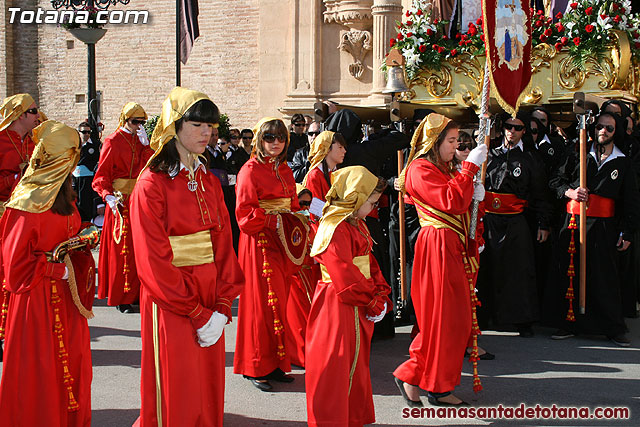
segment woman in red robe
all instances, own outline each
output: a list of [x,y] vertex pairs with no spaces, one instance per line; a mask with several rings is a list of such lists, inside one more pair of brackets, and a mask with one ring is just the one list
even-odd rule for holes
[[148,166],[141,174],[131,196],[131,220],[136,259],[141,285],[141,326],[142,344],[141,413],[135,425],[144,426],[166,425],[171,426],[222,426],[224,412],[225,358],[224,327],[231,319],[231,303],[239,294],[243,281],[242,273],[233,249],[230,223],[219,181],[199,160],[219,119],[218,108],[204,93],[177,87],[169,94],[151,139],[155,153]]
[[[64,263],[54,262],[50,252],[58,245],[76,235],[81,227],[80,216],[75,206],[70,174],[79,160],[80,139],[76,130],[61,123],[49,120],[34,129],[34,140],[37,144],[25,174],[16,187],[0,222],[1,260],[4,268],[5,286],[9,292],[8,311],[6,318],[4,360],[0,388],[0,424],[8,426],[91,426],[91,391],[92,369],[88,320],[73,301],[70,286],[78,284],[77,288],[81,293],[94,279],[93,259],[88,251],[70,261],[73,271],[69,271]],[[93,317],[89,311],[83,311],[87,317]]]
[[475,312],[474,274],[477,268],[475,241],[468,236],[469,212],[472,196],[480,200],[485,196],[481,184],[474,189],[474,176],[486,158],[487,148],[484,144],[472,150],[458,173],[453,160],[458,141],[457,125],[444,116],[433,113],[425,118],[415,132],[407,165],[400,177],[400,185],[415,204],[422,227],[416,243],[411,295],[420,331],[410,345],[410,359],[394,370],[396,382],[408,405],[412,407],[422,406],[419,396],[419,388],[428,391],[428,401],[435,405],[460,405],[465,403],[451,393],[460,380],[463,358],[469,338],[473,332],[474,389],[478,390],[480,385],[476,367],[478,330]]
[[134,313],[131,303],[136,303],[139,299],[140,282],[138,278],[133,249],[133,244],[129,214],[129,198],[136,182],[137,177],[153,153],[144,134],[141,129],[147,118],[147,114],[139,104],[131,102],[124,106],[120,116],[119,127],[117,131],[105,138],[92,186],[109,207],[105,212],[100,248],[98,275],[98,298],[108,298],[108,305],[117,306],[121,312]]
[[236,216],[241,233],[239,241],[239,260],[245,276],[246,283],[240,296],[234,365],[234,373],[241,374],[262,391],[273,389],[269,381],[292,382],[294,377],[285,374],[290,370],[290,355],[285,346],[287,330],[286,309],[291,277],[294,272],[283,247],[278,240],[277,231],[279,224],[278,214],[299,210],[296,187],[292,172],[286,162],[286,157],[289,135],[285,123],[278,119],[264,118],[255,126],[251,159],[245,163],[238,175],[236,189]]
[[308,425],[313,426],[359,426],[375,422],[375,417],[369,368],[370,345],[375,322],[382,319],[391,303],[388,297],[390,290],[372,253],[373,243],[364,219],[376,204],[387,183],[360,166],[352,166],[332,173],[332,185],[326,196],[327,200],[313,245],[311,254],[321,265],[322,278],[318,283],[312,305],[307,328],[306,383]]

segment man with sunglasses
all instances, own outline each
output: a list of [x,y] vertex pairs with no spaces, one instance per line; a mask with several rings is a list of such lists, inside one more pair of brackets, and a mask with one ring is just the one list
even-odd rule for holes
[[6,98],[0,107],[0,115],[2,119],[0,123],[0,217],[4,211],[4,204],[9,198],[13,189],[21,177],[28,163],[35,146],[30,136],[32,129],[39,125],[40,121],[39,111],[33,98],[28,94],[18,94]]
[[79,124],[78,131],[80,135],[81,143],[80,159],[76,168],[72,173],[73,177],[73,186],[77,194],[77,204],[79,212],[83,221],[90,221],[96,216],[97,206],[100,198],[91,186],[94,176],[94,172],[99,160],[100,150],[98,144],[93,142],[90,137],[91,131],[90,125],[86,121]]
[[477,286],[483,301],[481,312],[483,322],[493,321],[495,326],[506,325],[515,325],[521,337],[533,337],[532,324],[540,319],[532,236],[526,214],[534,216],[534,232],[538,242],[544,242],[548,238],[551,207],[547,191],[547,181],[543,167],[533,147],[523,141],[529,118],[521,112],[515,117],[503,116],[503,138],[497,141],[489,153],[485,185],[486,189],[484,225],[485,249],[482,254],[481,268]]
[[138,303],[140,283],[136,270],[129,214],[129,197],[134,187],[138,176],[153,153],[143,126],[148,118],[145,110],[138,103],[130,102],[123,107],[119,119],[119,127],[114,133],[105,138],[92,186],[108,207],[105,212],[100,248],[98,271],[98,298],[108,298],[107,305],[116,306],[122,313],[135,313],[132,303]]
[[293,172],[296,183],[301,183],[308,171],[310,165],[308,158],[310,147],[314,140],[322,132],[321,124],[317,122],[313,122],[308,126],[307,137],[307,143],[296,151],[291,164],[291,168]]
[[240,141],[241,143],[238,148],[234,154],[239,168],[241,168],[250,158],[252,147],[253,133],[251,129],[243,129],[240,133]]
[[289,146],[287,150],[287,162],[291,163],[296,151],[304,146],[307,142],[307,137],[305,131],[307,125],[304,115],[297,113],[292,116],[291,121],[291,125],[290,142]]
[[[560,329],[552,335],[552,339],[564,339],[580,333],[606,336],[618,346],[629,347],[630,341],[625,334],[627,330],[622,314],[620,273],[617,263],[617,254],[628,250],[632,244],[633,234],[637,229],[640,221],[640,199],[632,159],[624,154],[618,146],[624,139],[624,122],[613,113],[603,112],[597,118],[592,130],[592,143],[587,156],[587,188],[580,187],[580,162],[578,153],[572,153],[558,169],[550,181],[550,186],[566,203],[566,214],[564,224],[559,237],[561,256],[556,274],[555,290],[556,324]],[[578,237],[578,229],[573,227],[572,220],[579,225],[580,202],[587,202],[587,230],[586,305],[585,314],[579,314],[576,303],[579,299],[579,261],[580,243]],[[571,264],[576,274],[573,280],[573,311],[565,298],[569,284],[567,273]],[[575,247],[575,254],[571,257],[566,248]],[[565,320],[574,317],[574,321]]]

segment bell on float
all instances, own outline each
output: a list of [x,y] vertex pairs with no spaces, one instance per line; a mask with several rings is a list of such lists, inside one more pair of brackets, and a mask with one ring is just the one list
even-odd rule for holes
[[387,78],[387,83],[385,88],[381,93],[401,93],[409,90],[409,89],[406,83],[404,69],[403,67],[404,59],[401,54],[397,49],[392,49],[386,59],[387,71],[388,69]]

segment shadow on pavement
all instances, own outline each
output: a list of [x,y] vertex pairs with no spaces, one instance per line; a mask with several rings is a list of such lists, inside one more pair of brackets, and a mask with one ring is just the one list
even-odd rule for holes
[[99,366],[124,366],[136,368],[140,368],[141,358],[141,350],[93,350],[92,352],[92,363],[94,367]]
[[104,409],[100,410],[92,410],[92,426],[101,427],[116,427],[131,426],[139,416],[139,409]]

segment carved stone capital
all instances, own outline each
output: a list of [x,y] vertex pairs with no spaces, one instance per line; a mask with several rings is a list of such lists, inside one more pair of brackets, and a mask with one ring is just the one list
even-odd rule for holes
[[324,23],[330,23],[335,22],[349,27],[350,28],[363,29],[370,26],[373,18],[371,8],[374,0],[323,0],[326,10],[324,13]]
[[365,68],[363,64],[363,61],[368,51],[372,50],[372,36],[369,31],[355,30],[350,30],[350,31],[343,33],[338,48],[351,54],[353,58],[354,62],[349,65],[349,71],[351,75],[357,79],[361,78]]

